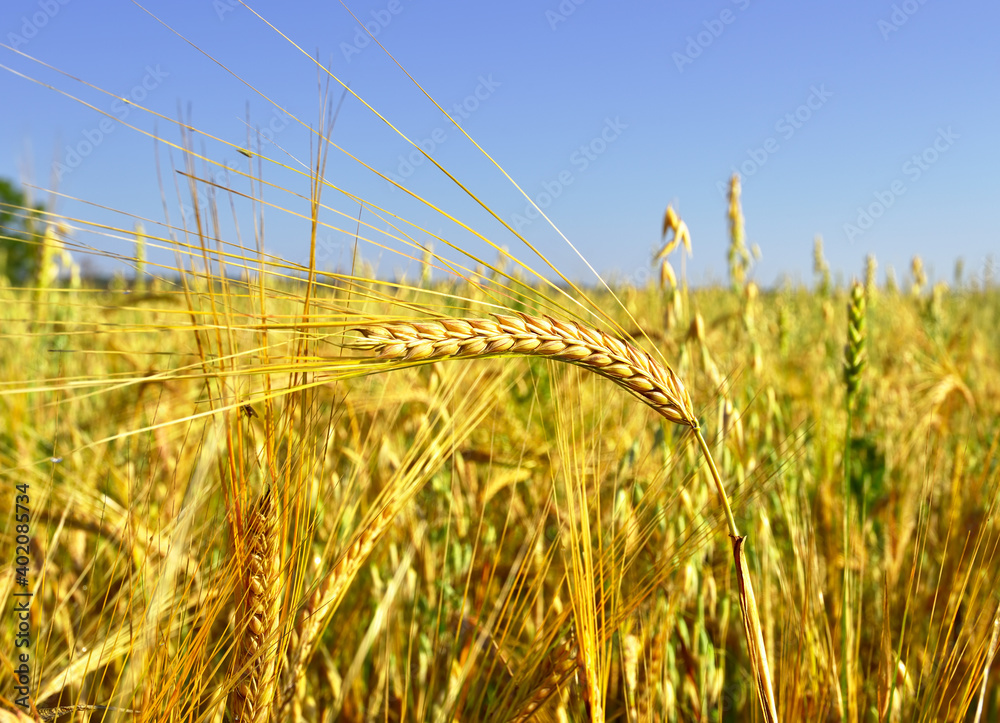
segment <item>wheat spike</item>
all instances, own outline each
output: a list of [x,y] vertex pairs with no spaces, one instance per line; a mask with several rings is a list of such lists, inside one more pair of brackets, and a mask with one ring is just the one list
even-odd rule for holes
[[919,255],[915,255],[912,259],[911,264],[911,273],[912,277],[911,294],[916,297],[921,295],[927,282],[927,277],[922,259]]
[[277,636],[280,601],[278,580],[280,565],[277,523],[270,487],[248,513],[243,540],[244,552],[241,569],[241,578],[244,590],[239,609],[238,622],[241,637],[233,669],[240,679],[230,694],[229,705],[234,723],[262,723],[268,719],[275,688]]
[[299,614],[289,642],[289,656],[291,663],[288,667],[282,693],[281,709],[289,702],[294,694],[296,684],[318,641],[331,608],[336,606],[379,539],[393,521],[400,505],[398,501],[389,504],[367,524],[310,596],[305,606]]
[[508,719],[512,723],[523,723],[531,719],[535,714],[573,673],[578,670],[580,651],[575,635],[571,632],[544,662],[539,676],[523,701]]
[[878,266],[876,258],[874,254],[869,254],[866,258],[864,287],[866,300],[874,306],[875,297],[878,292],[877,283],[877,270]]
[[861,283],[855,282],[852,287],[848,307],[848,342],[845,347],[844,378],[848,396],[852,396],[857,392],[862,374],[867,361],[865,323],[866,309],[864,288]]
[[607,378],[629,391],[670,421],[694,428],[698,426],[689,395],[673,370],[657,362],[651,355],[629,343],[583,325],[521,313],[517,316],[495,315],[495,319],[479,318],[387,323],[358,328],[363,338],[353,343],[356,348],[375,350],[380,358],[393,360],[424,361],[503,355],[539,356],[582,366]]
[[731,240],[728,252],[728,260],[731,284],[734,290],[739,290],[745,282],[750,263],[750,254],[745,245],[745,224],[740,202],[741,190],[740,174],[734,173],[730,180],[729,203],[728,216],[730,224],[730,232]]

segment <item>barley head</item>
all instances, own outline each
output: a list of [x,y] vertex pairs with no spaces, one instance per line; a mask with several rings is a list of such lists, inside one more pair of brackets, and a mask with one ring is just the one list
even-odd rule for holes
[[375,350],[381,359],[414,362],[494,356],[540,356],[585,367],[623,387],[670,421],[695,428],[698,424],[688,393],[673,370],[655,360],[651,355],[628,342],[582,325],[522,313],[516,316],[496,314],[494,319],[477,318],[461,319],[453,318],[411,323],[403,322],[380,324],[359,328],[362,338],[354,343],[355,348]]
[[269,487],[262,497],[249,511],[244,529],[240,570],[243,592],[238,615],[240,638],[233,669],[239,680],[228,697],[233,723],[262,723],[268,720],[275,689],[278,621],[280,605],[279,584],[280,561],[279,557],[277,519],[271,492]]

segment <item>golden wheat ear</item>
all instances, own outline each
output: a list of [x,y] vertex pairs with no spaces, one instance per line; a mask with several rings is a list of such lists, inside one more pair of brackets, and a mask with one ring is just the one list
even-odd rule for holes
[[238,681],[228,697],[232,723],[263,723],[270,719],[270,708],[274,697],[278,655],[278,623],[280,611],[280,559],[277,518],[271,489],[269,485],[259,500],[247,512],[237,553],[242,594],[237,613],[238,644],[231,673]]
[[519,681],[523,688],[518,699],[518,705],[508,719],[511,723],[524,723],[532,719],[542,706],[557,693],[568,678],[578,671],[579,665],[580,649],[572,628],[565,637],[542,662],[538,668],[531,671],[531,676]]
[[392,323],[358,328],[363,338],[353,343],[355,347],[377,351],[380,358],[414,362],[501,355],[518,356],[540,356],[581,366],[609,379],[639,398],[667,419],[678,424],[695,427],[697,423],[688,393],[673,370],[658,363],[651,355],[627,342],[582,325],[522,313],[517,316],[495,315],[495,319],[449,319],[408,323]]

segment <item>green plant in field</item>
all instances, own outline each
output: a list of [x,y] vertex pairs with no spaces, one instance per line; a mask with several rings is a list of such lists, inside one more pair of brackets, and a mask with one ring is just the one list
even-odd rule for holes
[[851,287],[850,298],[847,308],[848,312],[847,341],[844,352],[844,368],[843,373],[848,405],[852,405],[859,388],[863,371],[867,363],[866,342],[866,298],[864,286],[858,282],[854,282]]
[[[866,310],[864,286],[856,280],[851,287],[848,306],[847,343],[844,348],[843,377],[846,393],[847,419],[843,452],[843,533],[842,537],[844,564],[841,613],[841,693],[846,720],[857,719],[857,698],[852,675],[853,656],[852,650],[858,635],[853,623],[852,594],[853,585],[850,570],[853,557],[851,547],[851,471],[853,432],[852,423],[856,397],[859,390],[863,371],[867,363],[866,338]],[[862,532],[865,524],[863,511],[859,516]],[[862,490],[861,499],[866,494]]]
[[0,271],[13,285],[25,285],[37,276],[40,264],[39,239],[44,230],[43,214],[46,208],[41,204],[32,204],[26,194],[7,179],[0,179],[0,256]]

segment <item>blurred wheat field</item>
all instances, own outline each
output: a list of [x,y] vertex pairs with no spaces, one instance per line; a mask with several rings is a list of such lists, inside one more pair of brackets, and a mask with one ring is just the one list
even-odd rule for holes
[[[916,261],[908,288],[868,286],[863,294],[834,284],[818,262],[816,284],[759,289],[747,276],[738,186],[731,193],[730,286],[692,289],[664,264],[659,286],[570,282],[509,226],[494,240],[498,217],[488,206],[476,225],[431,197],[425,202],[455,233],[435,233],[327,178],[328,154],[344,157],[333,133],[339,81],[322,75],[326,88],[308,157],[290,159],[272,145],[234,146],[164,117],[155,139],[183,159],[172,172],[192,215],[155,222],[116,208],[117,225],[14,206],[4,235],[39,258],[33,278],[0,288],[2,522],[0,719],[198,721],[598,721],[735,721],[763,719],[744,635],[725,516],[691,429],[670,423],[587,369],[539,358],[383,359],[358,347],[365,327],[522,313],[584,324],[634,344],[677,373],[689,396],[743,532],[781,721],[996,721],[1000,698],[990,672],[1000,627],[998,496],[1000,292],[990,283],[926,288]],[[264,252],[264,212],[299,215],[311,229],[310,262],[302,264]],[[317,263],[318,227],[341,233],[356,250],[336,271]],[[105,283],[70,273],[84,257],[113,258],[128,270]],[[241,149],[247,164],[230,185],[212,181],[221,150]],[[663,230],[673,248],[698,242],[669,208]],[[411,274],[377,271],[371,261],[385,252]],[[274,190],[269,166],[297,169]],[[100,251],[100,240],[131,243],[129,253]],[[30,599],[25,629],[15,614]],[[219,219],[229,213],[243,234]],[[173,264],[149,251],[173,252]]]

